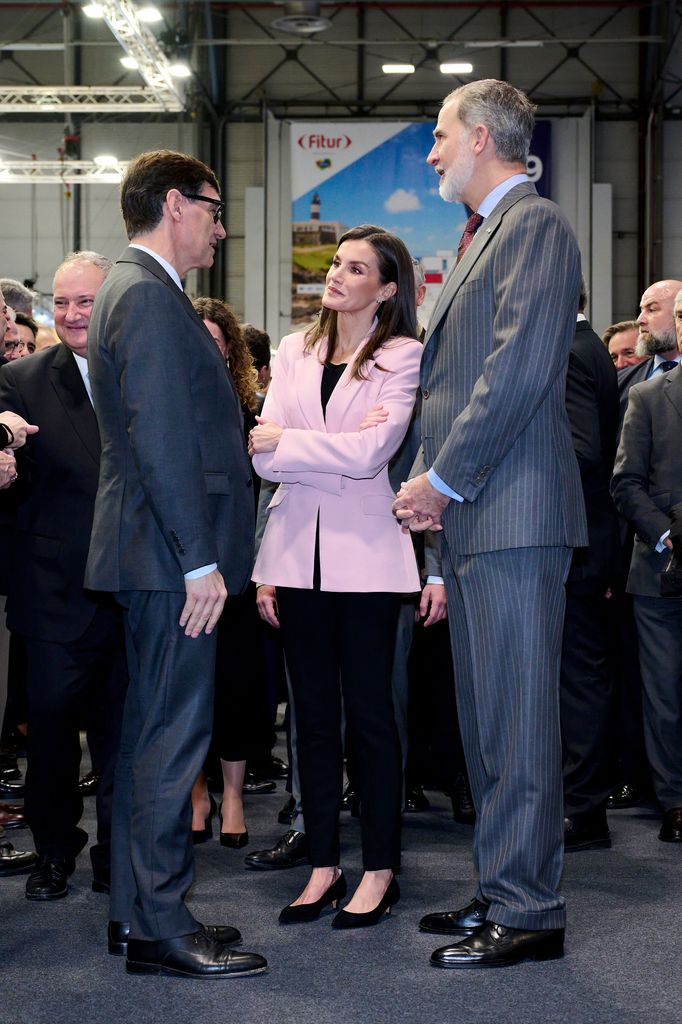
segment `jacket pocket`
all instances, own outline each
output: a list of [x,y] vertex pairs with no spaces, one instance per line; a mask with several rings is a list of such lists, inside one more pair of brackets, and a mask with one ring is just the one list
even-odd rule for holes
[[204,472],[204,477],[207,494],[230,494],[230,478],[227,473],[213,472]]
[[370,516],[381,516],[393,518],[392,506],[394,499],[393,495],[367,495],[362,498],[361,503],[363,514]]

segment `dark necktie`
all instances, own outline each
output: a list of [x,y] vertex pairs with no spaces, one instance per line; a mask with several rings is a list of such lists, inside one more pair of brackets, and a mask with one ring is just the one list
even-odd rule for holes
[[675,361],[671,361],[663,361],[658,364],[658,369],[664,372],[667,372],[677,367],[678,363]]
[[471,243],[476,232],[484,219],[479,213],[472,213],[467,220],[464,231],[460,239],[457,250],[457,262],[458,264]]

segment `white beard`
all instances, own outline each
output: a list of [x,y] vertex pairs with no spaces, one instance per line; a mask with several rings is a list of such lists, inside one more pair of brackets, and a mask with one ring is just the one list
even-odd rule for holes
[[474,173],[474,153],[467,152],[466,157],[460,160],[457,166],[449,169],[440,177],[439,186],[439,192],[442,199],[447,202],[462,202],[464,193]]

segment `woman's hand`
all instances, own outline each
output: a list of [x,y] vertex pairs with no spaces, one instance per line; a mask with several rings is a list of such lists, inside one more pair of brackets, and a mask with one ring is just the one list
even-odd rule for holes
[[389,413],[383,406],[379,404],[372,407],[366,414],[358,429],[361,431],[373,427],[377,426],[387,421]]
[[257,586],[256,599],[259,614],[263,621],[275,628],[279,628],[280,624],[279,622],[275,587],[263,584]]
[[15,457],[9,449],[0,450],[0,489],[6,489],[17,480],[17,470]]
[[248,449],[249,455],[260,454],[276,450],[284,430],[273,422],[269,422],[258,416],[257,415],[256,420],[258,425],[250,431]]

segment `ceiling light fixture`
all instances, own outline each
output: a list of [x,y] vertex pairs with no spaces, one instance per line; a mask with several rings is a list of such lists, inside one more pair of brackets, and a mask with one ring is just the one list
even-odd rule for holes
[[139,68],[139,64],[138,60],[134,57],[128,55],[120,58],[120,62],[123,67],[130,70],[135,70]]
[[93,157],[93,162],[99,167],[118,168],[119,164],[118,158],[116,156],[108,154],[101,154]]
[[104,17],[104,11],[101,5],[93,2],[83,6],[82,11],[88,18],[95,19],[100,19]]
[[161,21],[163,16],[157,7],[151,5],[138,9],[137,14],[140,21],[151,24],[152,23],[156,23]]
[[192,72],[189,66],[183,62],[177,62],[170,65],[168,69],[170,75],[176,78],[187,78],[191,76]]
[[415,72],[415,66],[410,63],[404,63],[400,64],[382,64],[382,70],[384,74],[411,74]]
[[443,74],[471,74],[473,71],[473,65],[468,62],[447,62],[440,64],[440,72]]

